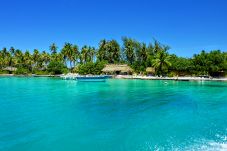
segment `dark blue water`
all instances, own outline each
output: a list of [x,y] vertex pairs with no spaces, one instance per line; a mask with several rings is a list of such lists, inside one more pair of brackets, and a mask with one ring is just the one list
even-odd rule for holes
[[1,77],[0,80],[0,150],[5,151],[94,151],[136,151],[159,150],[227,150],[227,82],[184,82],[170,81],[166,84],[162,81],[122,80],[111,80],[99,83],[68,81],[52,78],[18,78],[14,77],[6,78]]

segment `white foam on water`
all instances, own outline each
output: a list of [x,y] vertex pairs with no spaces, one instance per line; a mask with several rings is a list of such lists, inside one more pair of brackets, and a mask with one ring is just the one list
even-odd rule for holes
[[224,136],[218,135],[216,136],[220,139],[219,143],[218,141],[210,140],[202,139],[204,140],[198,140],[194,142],[193,142],[189,145],[184,146],[183,144],[179,144],[179,146],[171,145],[170,143],[170,146],[166,145],[168,146],[155,145],[151,143],[147,142],[137,150],[140,151],[140,150],[147,151],[162,151],[166,150],[175,151],[183,151],[181,150],[188,151],[223,151],[227,151],[227,136]]

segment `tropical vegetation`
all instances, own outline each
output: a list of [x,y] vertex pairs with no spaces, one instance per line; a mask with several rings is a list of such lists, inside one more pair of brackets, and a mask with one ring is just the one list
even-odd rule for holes
[[[49,46],[49,52],[36,49],[32,51],[26,50],[25,51],[11,47],[8,49],[3,47],[0,51],[0,73],[29,74],[60,74],[70,72],[75,72],[81,74],[102,74],[102,70],[106,64],[127,64],[132,67],[135,73],[140,74],[147,74],[145,69],[152,66],[155,70],[155,75],[162,76],[201,75],[218,76],[224,76],[227,72],[227,52],[223,52],[219,50],[215,50],[208,52],[203,50],[198,54],[194,54],[191,58],[177,56],[177,55],[169,53],[170,47],[155,40],[154,42],[147,44],[128,37],[122,37],[122,46],[115,40],[107,40],[105,39],[101,40],[97,48],[86,45],[80,48],[76,44],[68,43],[64,44],[63,48],[60,48],[54,43]],[[9,67],[13,67],[17,69],[16,71],[5,70]]]

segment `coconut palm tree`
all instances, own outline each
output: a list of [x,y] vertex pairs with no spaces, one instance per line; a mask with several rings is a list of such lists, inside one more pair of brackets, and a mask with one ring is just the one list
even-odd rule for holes
[[14,47],[10,47],[10,50],[9,50],[12,56],[14,56],[15,50],[15,48]]
[[89,45],[89,62],[94,62],[94,58],[96,53],[95,50],[95,48],[94,47],[90,47]]
[[77,60],[78,60],[80,55],[79,48],[77,45],[74,45],[72,46],[73,56],[72,58],[74,66],[76,65]]
[[123,42],[123,51],[124,57],[129,64],[132,65],[135,60],[136,56],[135,55],[136,47],[135,49],[136,43],[136,41],[130,38],[124,37],[122,38]]
[[38,49],[34,49],[33,53],[33,57],[32,55],[34,63],[34,67],[37,68],[39,64],[40,57],[40,53],[39,53]]
[[139,61],[141,64],[146,62],[147,56],[148,55],[146,45],[147,44],[143,43],[140,45],[140,47],[138,52],[137,61]]
[[155,69],[158,75],[162,75],[163,74],[166,69],[167,71],[169,66],[170,67],[171,65],[170,60],[171,58],[168,54],[168,53],[163,50],[160,51],[159,50],[155,56],[154,60],[152,62],[153,66]]
[[75,54],[73,47],[74,46],[70,43],[65,43],[65,44],[62,50],[62,54],[64,55],[65,62],[68,60],[70,63],[70,67],[72,70],[72,61],[73,63],[76,59]]
[[49,48],[52,54],[56,54],[57,52],[58,47],[57,47],[55,43],[52,43]]
[[12,57],[10,53],[8,52],[6,48],[4,48],[0,51],[1,53],[0,57],[1,55],[1,66],[4,67],[12,65],[11,64]]
[[120,46],[116,40],[112,40],[110,41],[109,41],[107,45],[108,59],[109,63],[118,63],[120,60]]
[[156,53],[154,54],[158,53],[158,52],[163,50],[161,45],[160,42],[159,43],[156,39],[154,42],[153,52]]
[[87,45],[86,45],[82,47],[81,52],[81,60],[83,64],[84,64],[88,62],[89,53],[89,49]]
[[13,61],[15,65],[15,66],[20,67],[23,65],[23,56],[24,58],[22,51],[18,49],[16,49],[15,52]]
[[104,39],[100,41],[98,50],[97,55],[97,59],[100,61],[108,60],[107,51],[106,52],[107,41]]
[[31,71],[32,71],[32,67],[33,61],[32,56],[28,50],[24,53],[24,66],[25,66]]
[[43,51],[40,57],[41,58],[42,66],[42,67],[46,69],[49,62],[50,62],[51,58],[51,56],[47,53],[45,52],[47,51]]

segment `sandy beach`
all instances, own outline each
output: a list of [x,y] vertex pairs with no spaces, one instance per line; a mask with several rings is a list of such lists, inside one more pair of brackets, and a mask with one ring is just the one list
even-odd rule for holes
[[[210,78],[194,77],[164,77],[148,76],[143,76],[127,75],[114,75],[116,76],[112,76],[112,78],[117,79],[132,79],[149,80],[167,80],[184,81],[226,81],[227,83],[227,78]],[[34,75],[36,74],[28,75],[22,75],[6,74],[0,74],[0,77],[15,77],[13,76],[18,77],[60,77],[63,75]],[[69,74],[69,76],[75,76],[79,74],[77,74]]]
[[118,76],[114,76],[114,78],[119,79],[133,79],[148,80],[171,80],[186,81],[227,81],[227,78],[210,78],[194,77],[164,77],[148,76],[141,76],[125,75],[116,75]]

